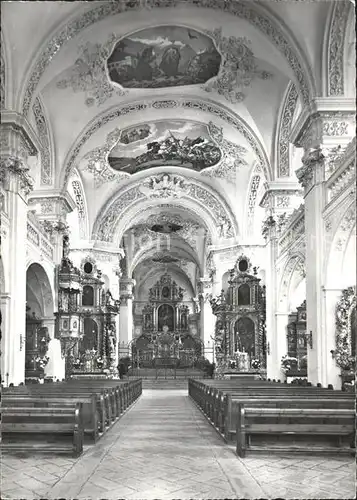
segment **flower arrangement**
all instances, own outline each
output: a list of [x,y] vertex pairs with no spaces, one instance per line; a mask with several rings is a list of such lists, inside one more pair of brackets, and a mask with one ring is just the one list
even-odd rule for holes
[[286,355],[284,355],[281,360],[281,367],[283,372],[286,373],[292,369],[297,367],[297,358]]
[[251,366],[252,368],[257,370],[260,369],[261,365],[261,363],[259,359],[253,359],[251,362]]
[[36,364],[38,368],[43,370],[48,363],[49,359],[48,355],[43,357],[37,356],[35,359]]
[[74,358],[73,365],[73,366],[75,369],[79,369],[82,363],[80,358],[76,358],[75,360]]
[[103,368],[104,364],[104,359],[102,357],[98,357],[96,360],[96,364],[99,369]]

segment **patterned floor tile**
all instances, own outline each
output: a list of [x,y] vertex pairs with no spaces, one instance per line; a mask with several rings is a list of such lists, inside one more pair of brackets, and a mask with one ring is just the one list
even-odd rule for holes
[[46,492],[45,498],[111,499],[126,498],[130,500],[209,498],[286,498],[291,499],[348,498],[354,495],[355,469],[352,457],[325,458],[308,456],[270,455],[249,456],[245,459],[238,458],[232,447],[226,445],[184,391],[146,391],[134,407],[127,412],[95,446],[89,447],[79,459],[63,457],[15,457],[3,456],[3,498],[14,500],[20,498],[31,499]]

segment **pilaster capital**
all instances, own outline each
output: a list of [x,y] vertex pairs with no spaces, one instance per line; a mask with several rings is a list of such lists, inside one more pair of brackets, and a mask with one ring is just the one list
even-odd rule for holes
[[284,212],[292,212],[301,202],[301,198],[303,194],[303,191],[297,182],[285,181],[281,182],[278,181],[274,182],[265,182],[265,192],[259,204],[259,206],[266,209],[269,214],[273,213],[280,214]]
[[120,298],[123,305],[127,305],[128,301],[129,300],[134,298],[133,291],[133,289],[136,284],[136,283],[135,279],[127,278],[122,278],[120,281],[119,285],[120,293]]
[[305,153],[302,158],[302,166],[296,171],[296,175],[300,183],[305,189],[305,194],[314,185],[323,182],[325,179],[325,164],[327,160],[328,156],[328,152],[320,147],[316,147],[305,151]]
[[0,132],[1,140],[1,155],[18,157],[19,158],[26,162],[29,156],[37,156],[37,155],[41,148],[41,144],[35,132],[25,117],[15,111],[1,111],[1,118]]
[[212,296],[212,278],[208,276],[203,277],[199,278],[198,284],[198,288],[199,292],[198,297],[203,303],[203,304],[208,303],[210,299]]
[[353,99],[343,98],[333,98],[317,98],[311,103],[309,107],[305,107],[293,127],[290,134],[290,141],[297,147],[301,147],[307,150],[323,146],[335,147],[339,145],[346,147],[355,134],[355,103]]
[[13,191],[23,196],[27,197],[33,188],[34,182],[29,173],[30,169],[21,158],[13,156],[1,156],[0,161],[0,183],[3,187],[5,191]]
[[75,201],[71,197],[68,192],[63,193],[58,190],[52,190],[50,191],[38,191],[31,193],[29,200],[29,204],[36,212],[38,217],[47,220],[65,220],[68,213],[72,212],[76,207]]

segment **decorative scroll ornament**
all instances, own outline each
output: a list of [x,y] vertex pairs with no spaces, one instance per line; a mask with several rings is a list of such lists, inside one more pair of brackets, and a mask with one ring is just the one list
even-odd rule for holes
[[69,70],[68,75],[57,83],[58,89],[64,89],[71,87],[74,92],[86,92],[88,96],[84,103],[89,107],[95,104],[99,106],[115,95],[122,96],[128,92],[120,88],[109,81],[106,70],[106,62],[113,48],[116,38],[116,34],[111,34],[107,42],[103,44],[87,42],[86,44],[79,47],[80,52],[80,56],[75,62],[74,66]]
[[32,178],[29,174],[30,169],[25,165],[23,161],[13,156],[9,156],[5,158],[1,158],[0,163],[0,180],[1,184],[5,184],[9,179],[9,175],[18,178],[20,187],[26,196],[33,190],[34,182]]
[[356,360],[352,352],[352,338],[351,340],[352,330],[351,317],[354,309],[356,311],[356,287],[350,287],[342,291],[342,295],[336,307],[336,344],[335,359],[338,366],[345,370],[350,370],[354,369]]
[[119,141],[121,134],[121,130],[117,128],[107,135],[105,146],[95,148],[85,155],[83,159],[86,163],[85,170],[93,174],[94,180],[94,184],[96,188],[100,187],[104,182],[117,181],[131,176],[128,174],[114,171],[110,166],[108,162],[108,156],[111,150]]
[[143,185],[139,187],[140,191],[148,198],[179,198],[188,193],[188,187],[185,182],[183,178],[176,176],[172,176],[168,174],[162,174],[164,175],[151,177],[149,180],[144,182]]
[[335,3],[329,39],[328,56],[328,95],[333,96],[344,95],[344,43],[349,9],[350,7],[349,2],[341,1]]
[[279,134],[278,143],[278,177],[289,177],[290,173],[289,148],[290,141],[289,136],[291,129],[292,122],[298,98],[298,93],[295,86],[292,84],[290,88],[285,102]]
[[325,157],[322,152],[321,148],[315,148],[306,153],[302,159],[303,166],[296,171],[296,174],[298,178],[299,182],[304,188],[308,188],[312,184],[314,175],[314,171],[316,163],[323,162]]
[[222,56],[222,61],[219,73],[217,77],[211,79],[208,83],[203,86],[204,90],[208,92],[216,91],[232,104],[242,102],[246,97],[242,89],[248,88],[256,77],[266,80],[272,77],[272,74],[258,69],[255,56],[252,51],[248,46],[251,42],[243,37],[224,37],[222,34],[222,28],[218,28],[212,31],[208,30],[205,31],[210,37],[214,39],[217,47]]
[[5,109],[5,94],[6,76],[5,63],[5,59],[3,51],[3,44],[1,44],[1,51],[0,72],[0,110]]
[[208,125],[209,133],[211,137],[220,147],[223,156],[218,165],[202,171],[202,175],[224,179],[230,182],[234,183],[236,179],[236,173],[238,168],[248,165],[246,161],[241,157],[247,153],[247,149],[223,138],[223,127],[217,127],[211,120]]
[[41,184],[46,185],[50,185],[52,182],[52,173],[51,152],[49,134],[48,127],[43,108],[40,99],[38,97],[34,100],[33,111],[39,136],[41,143],[40,151],[41,161]]

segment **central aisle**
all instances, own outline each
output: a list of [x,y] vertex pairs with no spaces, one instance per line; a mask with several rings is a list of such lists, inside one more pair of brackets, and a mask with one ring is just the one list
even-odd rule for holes
[[100,441],[83,455],[60,481],[47,492],[48,498],[122,498],[129,499],[218,498],[254,498],[265,497],[259,485],[242,465],[232,450],[228,448],[187,395],[187,390],[168,390],[162,391],[146,390],[138,401]]

